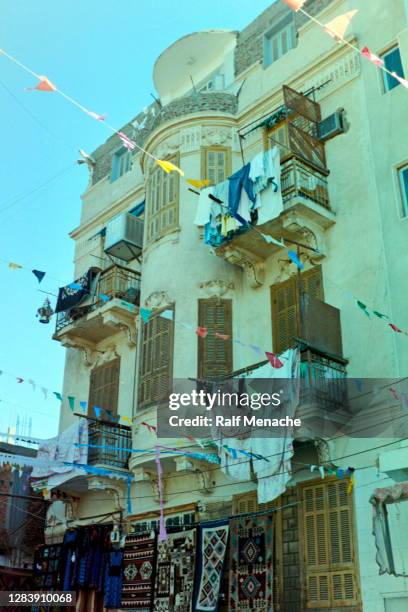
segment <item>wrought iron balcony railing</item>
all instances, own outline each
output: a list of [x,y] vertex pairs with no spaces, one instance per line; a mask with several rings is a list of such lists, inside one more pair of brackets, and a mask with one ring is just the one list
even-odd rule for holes
[[118,298],[123,300],[130,304],[139,306],[140,300],[140,286],[141,280],[139,272],[116,264],[113,264],[101,272],[97,282],[89,297],[85,298],[81,304],[69,310],[57,313],[56,322],[56,333],[91,312],[99,308],[107,303],[107,298],[111,299]]
[[316,203],[330,210],[327,179],[324,173],[319,172],[298,158],[294,157],[284,162],[281,167],[281,184],[283,201],[286,208],[292,198],[299,196]]
[[89,440],[88,444],[107,448],[95,448],[89,447],[88,460],[88,465],[95,465],[100,464],[118,468],[127,468],[132,444],[131,433],[131,428],[126,426],[108,422],[89,419],[88,430]]

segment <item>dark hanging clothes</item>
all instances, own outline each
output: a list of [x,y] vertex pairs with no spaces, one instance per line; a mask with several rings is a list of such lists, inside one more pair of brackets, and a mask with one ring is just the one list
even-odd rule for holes
[[74,529],[70,529],[65,532],[62,548],[61,556],[62,566],[62,591],[72,591],[76,560],[77,560],[77,544],[78,532]]
[[99,268],[92,267],[83,276],[66,286],[59,289],[58,297],[55,312],[57,313],[69,310],[79,305],[85,299],[90,296],[93,281],[99,272]]
[[254,203],[256,198],[253,188],[253,182],[249,177],[251,165],[249,162],[234,174],[228,178],[229,182],[228,204],[231,215],[234,216],[238,209],[241,197],[241,192],[244,188],[249,198]]
[[123,550],[118,551],[111,551],[108,556],[105,572],[105,585],[104,606],[107,608],[120,608],[121,606],[122,578],[123,580]]

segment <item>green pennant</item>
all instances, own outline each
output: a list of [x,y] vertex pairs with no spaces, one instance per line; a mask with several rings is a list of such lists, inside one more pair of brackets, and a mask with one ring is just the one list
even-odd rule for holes
[[75,397],[71,396],[68,396],[68,400],[69,406],[72,412],[74,410],[75,406]]
[[370,315],[367,309],[367,306],[363,303],[361,301],[357,300],[357,304],[360,309],[370,318]]
[[62,395],[58,392],[53,392],[53,393],[58,400],[61,401],[62,401]]
[[387,319],[390,318],[386,315],[379,312],[375,310],[374,309],[373,314],[376,316],[382,319]]

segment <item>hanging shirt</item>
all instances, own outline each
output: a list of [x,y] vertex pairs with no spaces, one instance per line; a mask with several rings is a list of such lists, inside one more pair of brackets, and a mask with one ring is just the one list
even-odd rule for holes
[[210,220],[212,203],[214,202],[208,197],[209,193],[213,194],[214,188],[215,187],[211,186],[201,190],[198,200],[198,204],[196,214],[194,221],[194,224],[200,226],[206,225]]
[[255,202],[255,195],[253,189],[253,183],[249,177],[250,167],[249,162],[229,178],[229,193],[228,204],[231,214],[237,213],[241,197],[241,192],[244,188],[251,202]]

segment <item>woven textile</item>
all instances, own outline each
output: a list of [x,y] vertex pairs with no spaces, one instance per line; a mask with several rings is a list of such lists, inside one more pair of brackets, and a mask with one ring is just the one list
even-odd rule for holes
[[194,599],[195,603],[194,612],[215,612],[218,608],[218,600],[225,554],[228,541],[229,523],[224,521],[209,523],[199,528],[197,550],[197,565],[196,588]]
[[264,515],[242,518],[231,521],[230,530],[230,588],[229,599],[230,603],[229,610],[243,612],[253,611],[260,612],[273,612],[273,515]]
[[167,539],[157,544],[157,563],[154,603],[153,612],[191,612],[192,607],[196,545],[196,529],[177,533],[169,533]]
[[152,607],[154,580],[155,563],[156,545],[156,537],[149,534],[139,534],[141,535],[127,536],[124,551],[124,565],[122,591],[122,609],[128,610],[131,609],[140,612],[150,612]]

